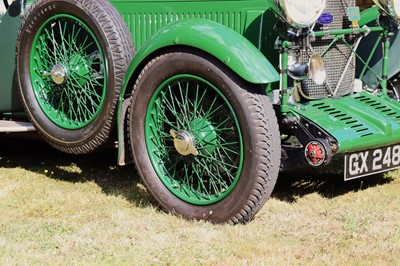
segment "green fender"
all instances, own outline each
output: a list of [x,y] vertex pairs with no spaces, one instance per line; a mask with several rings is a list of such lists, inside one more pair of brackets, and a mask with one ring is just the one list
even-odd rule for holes
[[224,63],[245,80],[251,83],[260,84],[275,82],[279,80],[279,75],[277,71],[261,52],[251,43],[244,37],[238,33],[223,25],[206,19],[184,19],[173,22],[159,31],[144,44],[135,56],[126,74],[125,85],[127,85],[131,76],[140,64],[150,55],[160,49],[176,45],[192,47],[202,50],[214,56]]
[[177,45],[197,48],[210,54],[224,63],[246,81],[256,84],[265,84],[279,81],[279,74],[273,66],[259,50],[243,36],[229,28],[221,24],[205,19],[182,19],[169,24],[153,35],[140,49],[135,56],[126,73],[124,83],[121,90],[118,117],[119,145],[119,154],[118,164],[123,165],[129,162],[126,159],[124,132],[124,120],[125,114],[129,100],[125,100],[125,92],[135,71],[141,71],[139,67],[143,67],[143,63],[147,63],[152,56],[152,54],[161,49]]

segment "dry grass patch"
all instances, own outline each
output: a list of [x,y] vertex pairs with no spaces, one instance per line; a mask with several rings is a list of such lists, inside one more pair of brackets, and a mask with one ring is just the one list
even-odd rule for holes
[[115,166],[116,154],[113,150],[85,156],[66,155],[53,150],[40,141],[0,138],[0,251],[0,265],[38,264],[45,265],[74,264],[157,265],[318,265],[400,265],[400,172],[396,171],[383,176],[374,176],[345,183],[339,176],[311,176],[307,173],[281,177],[271,199],[251,223],[245,226],[213,225],[203,222],[189,222],[163,212],[158,209],[140,182],[132,166],[120,167]]

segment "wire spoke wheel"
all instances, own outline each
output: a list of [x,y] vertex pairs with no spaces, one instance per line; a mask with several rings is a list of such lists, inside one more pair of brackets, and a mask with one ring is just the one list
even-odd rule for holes
[[24,17],[18,36],[16,67],[21,97],[26,113],[44,140],[54,147],[64,152],[75,154],[87,153],[100,149],[109,139],[116,124],[116,109],[125,73],[134,55],[134,48],[133,41],[123,19],[113,5],[108,0],[35,0]]
[[152,59],[142,70],[134,86],[128,112],[129,140],[138,171],[147,189],[163,208],[187,219],[206,220],[215,223],[245,223],[251,220],[270,196],[278,175],[280,154],[280,136],[273,108],[261,87],[244,81],[238,77],[223,64],[210,55],[188,48],[170,52]]
[[148,148],[151,161],[162,181],[174,195],[187,202],[201,205],[210,204],[220,200],[230,193],[240,175],[243,162],[243,145],[239,123],[230,104],[217,88],[208,82],[198,77],[189,75],[179,75],[169,79],[160,86],[152,98],[147,111],[146,120],[146,144]]
[[105,67],[105,60],[100,47],[92,31],[81,20],[69,15],[57,15],[47,20],[39,30],[33,44],[31,56],[31,75],[33,87],[37,101],[47,117],[60,127],[71,129],[81,128],[89,124],[98,114],[104,102],[106,82]]

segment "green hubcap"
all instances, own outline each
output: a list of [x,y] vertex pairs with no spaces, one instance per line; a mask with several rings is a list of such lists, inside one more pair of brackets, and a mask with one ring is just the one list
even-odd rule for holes
[[84,56],[80,54],[75,54],[69,61],[69,66],[71,66],[71,72],[73,76],[72,79],[77,82],[80,86],[84,87],[90,79],[91,71],[91,61],[87,59],[89,58]]
[[190,127],[193,132],[195,133],[197,142],[200,147],[202,147],[202,151],[205,155],[210,154],[211,154],[216,150],[218,143],[218,136],[216,131],[211,122],[204,118],[196,118],[190,123]]
[[219,89],[207,81],[199,77],[191,75],[177,75],[167,80],[157,88],[151,99],[146,113],[145,140],[150,160],[158,176],[165,186],[176,196],[189,203],[199,205],[207,205],[215,203],[226,197],[236,186],[242,170],[244,157],[243,148],[243,142],[239,122],[233,109],[229,102]]
[[78,129],[87,126],[98,116],[105,100],[106,94],[106,82],[105,59],[100,46],[93,32],[79,19],[71,15],[59,14],[48,19],[42,25],[35,36],[31,50],[30,65],[30,72],[31,82],[37,102],[47,117],[55,124],[66,129]]

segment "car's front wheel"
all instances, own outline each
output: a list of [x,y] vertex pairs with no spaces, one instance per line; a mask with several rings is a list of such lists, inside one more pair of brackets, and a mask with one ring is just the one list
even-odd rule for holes
[[276,118],[271,104],[262,89],[243,81],[216,59],[200,52],[186,50],[167,53],[157,57],[145,67],[135,85],[129,113],[129,128],[131,145],[138,170],[148,190],[164,208],[187,219],[202,219],[217,223],[246,223],[258,212],[270,195],[277,179],[280,157],[280,143]]

